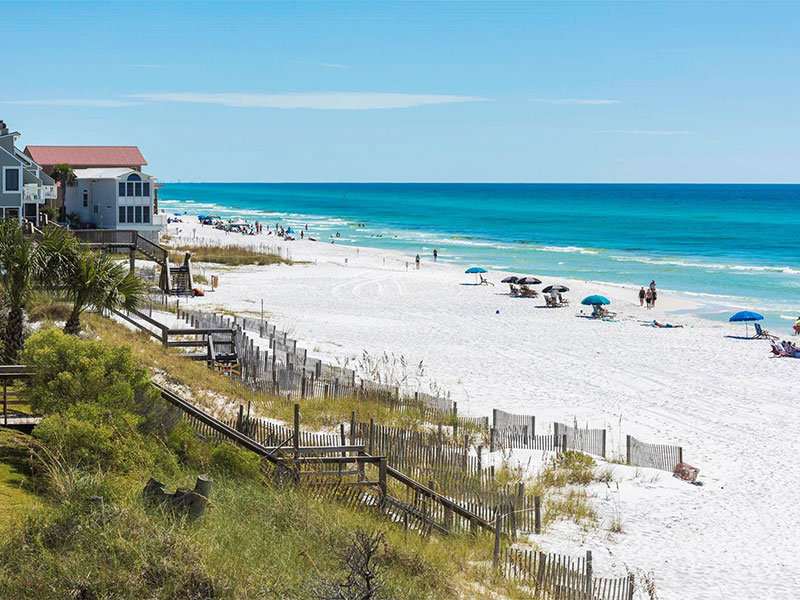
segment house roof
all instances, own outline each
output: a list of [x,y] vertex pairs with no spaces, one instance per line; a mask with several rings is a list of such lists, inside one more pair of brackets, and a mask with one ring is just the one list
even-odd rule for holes
[[116,168],[96,168],[74,169],[74,173],[77,179],[115,179],[121,176],[136,172],[134,170],[127,168]]
[[140,166],[148,164],[137,146],[27,146],[25,150],[39,165],[53,165],[61,163],[66,163],[74,167],[121,167]]

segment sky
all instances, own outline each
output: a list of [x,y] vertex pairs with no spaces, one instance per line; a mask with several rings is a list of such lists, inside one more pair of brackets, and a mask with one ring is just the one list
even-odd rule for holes
[[146,171],[164,181],[391,182],[800,182],[800,2],[395,2],[376,0],[365,2],[0,2],[3,42],[0,46],[0,117],[21,134],[19,145],[138,145],[149,162]]

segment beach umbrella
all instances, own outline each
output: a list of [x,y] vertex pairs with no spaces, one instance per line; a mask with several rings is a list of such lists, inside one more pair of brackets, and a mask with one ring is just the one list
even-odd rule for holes
[[540,279],[533,277],[528,276],[518,279],[517,283],[523,285],[537,285],[542,283]]
[[484,269],[480,267],[471,267],[465,271],[465,273],[470,274],[475,274],[476,276],[476,282],[478,281],[478,277],[483,273],[487,273],[487,270]]
[[563,285],[557,284],[558,285],[553,285],[545,287],[542,291],[545,293],[548,293],[554,290],[557,292],[564,292],[569,291],[569,288]]
[[286,231],[286,233],[293,234],[295,233],[293,229],[292,228],[288,228]]
[[741,311],[729,317],[729,322],[746,322],[746,335],[749,335],[747,323],[753,321],[763,320],[764,317],[761,314],[749,311]]
[[611,303],[606,297],[599,295],[593,295],[585,297],[581,302],[582,305],[606,305]]
[[510,276],[501,280],[501,283],[505,283],[512,284],[518,283],[518,277],[514,276]]

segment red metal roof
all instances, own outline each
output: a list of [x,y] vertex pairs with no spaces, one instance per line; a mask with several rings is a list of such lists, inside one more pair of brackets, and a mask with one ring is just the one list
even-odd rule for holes
[[142,166],[148,164],[138,148],[134,146],[27,146],[25,151],[38,165],[45,166],[66,163],[75,168],[96,167],[123,167]]

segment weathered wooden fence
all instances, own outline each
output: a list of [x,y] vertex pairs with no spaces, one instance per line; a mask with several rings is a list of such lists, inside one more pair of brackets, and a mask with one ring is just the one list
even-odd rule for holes
[[653,468],[674,472],[677,465],[683,461],[683,449],[679,446],[656,444],[650,444],[642,442],[627,434],[626,439],[626,462],[629,465]]
[[635,587],[634,575],[617,578],[599,578],[594,576],[593,572],[591,552],[587,552],[586,558],[574,558],[556,554],[507,547],[502,549],[499,558],[499,567],[507,578],[528,583],[533,590],[536,598],[542,598],[564,600],[632,600]]

